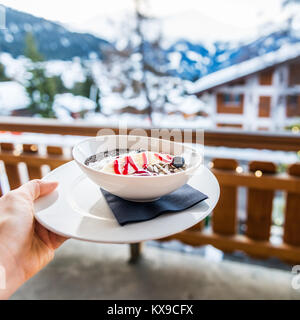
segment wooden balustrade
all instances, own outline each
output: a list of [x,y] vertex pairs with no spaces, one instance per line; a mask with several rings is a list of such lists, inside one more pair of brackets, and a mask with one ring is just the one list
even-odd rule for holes
[[[300,246],[300,234],[299,230],[300,222],[300,185],[297,190],[299,192],[293,191],[287,192],[286,199],[285,217],[284,234],[284,242],[291,245]],[[293,165],[289,167],[288,171],[289,175],[296,177],[300,180],[300,163]]]
[[[219,130],[205,130],[204,135],[205,146],[222,146],[234,148],[249,148],[288,151],[300,151],[300,134],[265,132],[248,132],[237,130],[217,129]],[[89,136],[96,136],[101,130],[105,130],[106,134],[111,133],[120,133],[125,134],[133,130],[129,128],[127,130],[118,128],[101,127],[78,120],[78,121],[70,123],[65,123],[52,119],[36,119],[15,117],[0,117],[0,131],[23,132],[54,134],[66,135]],[[195,143],[199,143],[195,130],[193,130],[191,135],[187,136],[185,142]],[[147,128],[143,131],[149,136],[152,129]]]
[[[15,189],[21,185],[21,181],[19,171],[18,165],[19,161],[12,162],[8,161],[4,161],[4,163],[5,169],[9,184],[11,189]],[[17,154],[15,152],[14,145],[10,143],[1,143],[1,154],[5,154],[9,157],[14,158],[16,158]]]
[[[236,233],[237,225],[236,211],[237,205],[237,186],[221,185],[221,189],[219,202],[214,211],[214,213],[212,216],[212,227],[214,232],[225,235],[232,235]],[[224,170],[235,173],[235,171],[238,166],[238,162],[233,159],[214,159],[213,162],[213,168],[218,169]]]
[[[286,173],[278,173],[275,164],[268,162],[250,162],[247,170],[243,170],[235,159],[214,159],[212,170],[220,183],[221,193],[219,202],[211,216],[211,225],[205,227],[203,222],[188,230],[161,240],[165,241],[176,239],[190,245],[197,246],[210,244],[226,252],[239,250],[256,257],[265,258],[273,256],[289,262],[300,263],[300,164],[298,163],[290,166]],[[40,146],[33,144],[14,145],[9,143],[1,143],[0,161],[3,161],[10,188],[14,189],[22,184],[22,177],[19,164],[25,163],[29,179],[42,178],[42,166],[47,165],[51,170],[71,160],[70,156],[65,155],[64,148],[57,146],[47,146],[41,150]],[[205,133],[205,145],[212,145],[238,147],[249,147],[278,150],[298,151],[300,147],[300,136],[257,134],[231,132],[214,132],[210,131]],[[39,121],[30,124],[18,122],[11,124],[0,118],[0,130],[39,132],[57,134],[95,135],[100,128],[88,126],[54,124],[50,121]],[[285,195],[285,201],[283,234],[281,243],[274,244],[270,239],[272,220],[273,200],[277,190],[283,191]],[[246,187],[247,193],[245,231],[240,232],[238,217],[238,205],[239,187]],[[195,142],[194,135],[191,142]],[[137,244],[134,248],[141,248]],[[2,193],[0,185],[0,197]],[[118,128],[112,130],[117,132]]]
[[[61,147],[55,146],[47,146],[47,153],[44,154],[40,152],[39,147],[35,144],[25,144],[16,146],[10,143],[0,143],[0,161],[2,160],[4,164],[5,171],[7,176],[10,189],[13,190],[21,185],[21,174],[19,166],[20,163],[24,163],[27,169],[27,173],[29,180],[42,178],[42,166],[47,165],[52,170],[69,161],[72,160],[70,157],[65,156]],[[1,185],[0,188],[1,191]]]
[[[268,190],[270,189],[263,190],[256,188],[252,187],[248,189],[247,216],[247,220],[246,227],[247,225],[246,235],[251,239],[255,240],[268,241],[270,236],[270,229],[272,222],[272,212],[273,206],[274,190]],[[261,174],[274,174],[276,171],[276,167],[273,163],[267,162],[254,161],[249,164],[249,171],[252,172],[257,173],[259,179]],[[257,181],[259,184],[261,180],[258,179]]]
[[[289,167],[287,173],[283,174],[276,173],[276,168],[275,164],[268,162],[249,162],[249,172],[237,172],[238,163],[234,160],[226,159],[214,159],[212,172],[213,171],[219,181],[221,189],[221,194],[220,199],[212,215],[212,226],[201,231],[193,229],[190,229],[179,234],[171,236],[161,240],[165,241],[176,239],[190,245],[197,246],[206,244],[210,244],[226,252],[231,252],[236,250],[243,251],[252,256],[261,258],[276,257],[290,263],[300,263],[300,164],[295,164]],[[286,193],[285,204],[285,213],[284,234],[281,243],[274,244],[270,240],[270,236],[272,221],[272,210],[275,190],[280,190]],[[236,226],[237,216],[237,188],[242,186],[248,188],[246,230],[245,234],[238,234]]]
[[[29,179],[31,180],[36,179],[40,179],[42,176],[42,170],[41,166],[36,165],[32,164],[29,162],[26,163]],[[38,146],[34,144],[23,144],[23,154],[26,158],[26,154],[37,155],[38,153]]]

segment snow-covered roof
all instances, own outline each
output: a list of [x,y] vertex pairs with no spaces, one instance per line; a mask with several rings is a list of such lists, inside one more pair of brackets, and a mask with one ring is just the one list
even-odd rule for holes
[[64,84],[67,88],[73,88],[75,83],[78,82],[84,82],[86,78],[85,79],[84,71],[81,64],[79,59],[74,58],[72,61],[53,60],[47,61],[44,63],[47,73],[48,76],[61,76],[61,78]]
[[177,97],[177,99],[171,103],[165,103],[165,107],[166,111],[170,112],[179,111],[186,114],[192,114],[196,113],[205,109],[205,103],[194,95],[184,95],[186,96],[181,96]]
[[15,81],[6,81],[4,82],[0,82],[0,114],[5,115],[9,114],[14,110],[25,108],[29,103],[30,102],[27,94],[25,89],[22,85]]
[[117,111],[122,109],[128,106],[131,106],[140,111],[146,108],[147,107],[147,103],[146,98],[144,95],[140,94],[139,96],[132,98],[126,98],[121,95],[123,94],[115,93],[111,93],[109,94],[101,97],[101,105],[102,109],[105,114],[110,115]]
[[300,44],[298,43],[296,44],[287,44],[281,47],[279,50],[257,57],[251,59],[210,74],[189,85],[187,90],[191,93],[199,93],[213,88],[243,77],[266,69],[274,66],[300,57]]
[[58,94],[55,96],[55,100],[53,106],[54,111],[57,112],[61,108],[62,108],[70,112],[75,112],[73,113],[84,111],[89,111],[94,110],[96,106],[95,102],[90,99],[87,98],[82,96],[76,96],[70,93],[66,93],[62,94]]
[[0,53],[0,63],[2,63],[5,67],[5,74],[10,78],[20,83],[24,83],[24,82],[27,77],[27,69],[31,67],[32,65],[32,61],[22,56],[18,57],[19,58],[14,58],[8,53]]

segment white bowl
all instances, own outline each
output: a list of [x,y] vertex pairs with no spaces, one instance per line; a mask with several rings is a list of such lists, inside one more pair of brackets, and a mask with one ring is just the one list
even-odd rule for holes
[[[92,181],[105,190],[115,195],[128,200],[135,201],[153,201],[176,190],[188,182],[202,162],[202,158],[201,154],[191,147],[181,143],[177,143],[170,141],[142,136],[120,135],[108,135],[106,136],[99,136],[83,140],[76,144],[73,149],[73,156],[76,162],[82,170]],[[85,164],[85,160],[89,157],[98,153],[118,149],[116,148],[135,150],[140,148],[151,151],[157,152],[168,153],[172,155],[183,155],[186,161],[187,169],[183,171],[169,175],[149,176],[118,175],[99,171]]]

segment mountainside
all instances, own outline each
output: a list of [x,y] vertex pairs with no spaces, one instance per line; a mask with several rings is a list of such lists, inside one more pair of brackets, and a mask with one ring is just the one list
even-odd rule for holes
[[[168,49],[161,49],[161,52],[170,74],[180,77],[187,80],[194,81],[205,75],[224,68],[278,49],[283,45],[287,43],[295,43],[300,41],[300,32],[294,29],[287,23],[272,29],[268,34],[263,34],[256,39],[243,43],[220,41],[208,44],[199,42],[193,43],[185,39],[178,40],[170,45]],[[24,40],[26,32],[32,32],[38,44],[39,49],[46,59],[53,59],[68,60],[76,56],[84,58],[88,58],[91,53],[96,53],[101,60],[103,50],[108,47],[112,47],[114,45],[103,39],[87,33],[82,33],[72,32],[59,24],[21,12],[7,8],[7,30],[0,30],[0,52],[9,52],[15,57],[24,54]],[[146,58],[150,64],[155,65],[155,61],[149,49],[149,53]]]
[[32,15],[7,8],[6,11],[6,30],[0,30],[0,52],[9,52],[15,57],[24,54],[24,40],[27,32],[32,32],[38,44],[39,49],[46,59],[57,59],[66,60],[71,59],[75,56],[86,58],[93,52],[97,54],[100,59],[101,57],[101,52],[105,46],[109,46],[109,42],[107,41],[89,34],[78,33],[70,31],[58,24]]
[[185,79],[193,81],[205,75],[233,65],[278,49],[285,44],[291,44],[300,42],[300,34],[289,29],[285,28],[261,36],[251,42],[245,43],[235,44],[228,42],[216,42],[208,48],[204,45],[198,44],[194,44],[185,40],[179,40],[169,48],[168,53],[171,55],[175,53],[180,55],[177,58],[177,64],[171,70],[173,74],[176,74]]

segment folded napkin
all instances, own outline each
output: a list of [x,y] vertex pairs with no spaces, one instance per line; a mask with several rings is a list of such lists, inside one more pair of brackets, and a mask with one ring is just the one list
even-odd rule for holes
[[152,202],[134,202],[125,200],[102,189],[100,189],[119,224],[123,226],[129,223],[140,222],[150,220],[159,216],[165,213],[173,213],[182,211],[191,207],[208,198],[206,195],[186,184],[174,192],[164,196],[157,200]]

